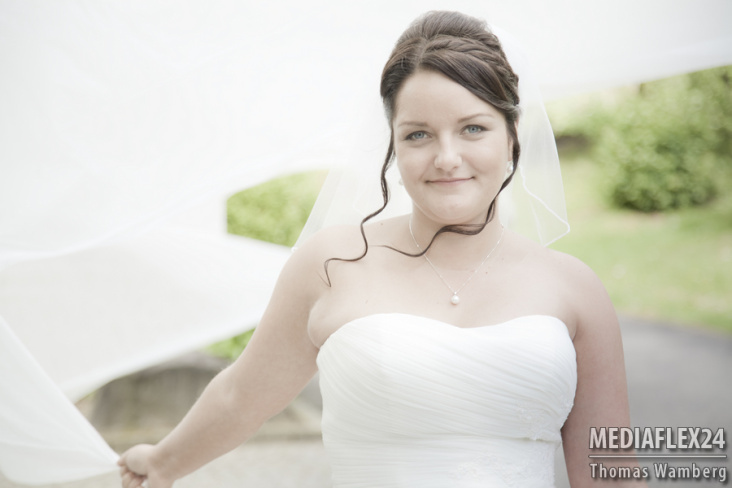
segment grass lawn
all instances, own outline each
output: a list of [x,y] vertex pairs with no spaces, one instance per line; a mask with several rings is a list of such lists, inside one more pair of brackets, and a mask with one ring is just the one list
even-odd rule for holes
[[604,283],[618,311],[623,314],[692,325],[708,325],[732,331],[732,192],[726,191],[732,184],[731,175],[720,175],[720,192],[715,201],[704,207],[649,214],[609,208],[602,194],[602,173],[586,154],[561,154],[568,211],[572,232],[551,247],[579,257],[596,271]]

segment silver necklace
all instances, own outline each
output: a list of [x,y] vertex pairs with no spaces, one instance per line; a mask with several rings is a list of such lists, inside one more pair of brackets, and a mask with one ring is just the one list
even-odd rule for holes
[[[450,299],[451,304],[458,305],[460,302],[459,292],[464,288],[477,273],[477,272],[489,258],[498,246],[505,232],[505,228],[501,225],[502,229],[501,234],[496,243],[480,264],[476,267],[470,275],[458,289],[454,290],[445,279],[437,268],[428,257],[426,253],[422,255],[441,280],[450,291],[452,295]],[[409,222],[409,231],[414,243],[420,252],[422,250],[421,246],[417,242],[412,229],[412,220],[410,217]]]

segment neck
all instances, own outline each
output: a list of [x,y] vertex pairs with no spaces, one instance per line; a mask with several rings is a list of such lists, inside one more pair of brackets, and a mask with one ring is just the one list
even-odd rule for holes
[[[468,235],[451,232],[442,233],[435,239],[427,254],[434,263],[444,269],[472,269],[482,261],[490,252],[496,248],[503,235],[504,229],[496,216],[492,221],[487,223],[479,233],[474,235]],[[409,223],[416,245],[412,241],[412,246],[420,251],[426,248],[435,234],[442,226],[422,218],[417,215],[411,215]],[[473,225],[482,225],[482,221],[469,223],[468,230],[474,229]],[[410,235],[409,240],[413,240]]]

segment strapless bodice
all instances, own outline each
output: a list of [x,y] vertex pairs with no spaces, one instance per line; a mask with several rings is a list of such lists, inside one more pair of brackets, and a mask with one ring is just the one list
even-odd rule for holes
[[574,348],[565,324],[555,317],[537,315],[517,318],[497,325],[472,328],[460,328],[434,319],[399,313],[386,313],[366,316],[347,323],[330,336],[321,348],[317,359],[323,400],[323,440],[332,464],[334,487],[499,487],[504,486],[553,487],[555,450],[561,441],[560,430],[572,406],[576,384],[576,361]]

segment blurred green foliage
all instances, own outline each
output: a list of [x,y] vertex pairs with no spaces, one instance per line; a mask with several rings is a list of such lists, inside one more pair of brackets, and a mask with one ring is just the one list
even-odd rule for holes
[[[599,275],[619,313],[661,322],[717,327],[732,333],[732,218],[732,191],[720,192],[714,200],[705,205],[652,213],[615,208],[597,189],[605,180],[604,168],[592,160],[590,152],[574,151],[570,153],[560,151],[568,214],[572,229],[570,233],[551,246],[581,259]],[[732,188],[732,171],[720,172],[720,186]]]
[[[237,193],[227,200],[227,225],[229,233],[253,238],[286,246],[294,245],[312,209],[325,176],[324,172],[309,172],[280,177]],[[217,356],[233,360],[239,356],[254,332],[248,331],[235,337],[209,346],[206,351]]]
[[619,312],[669,322],[715,326],[732,331],[732,199],[732,118],[732,67],[728,66],[670,78],[634,87],[625,87],[548,103],[548,111],[559,142],[563,177],[572,232],[551,247],[581,258],[596,271],[607,288]]
[[254,332],[253,329],[229,339],[215,343],[207,347],[206,349],[210,354],[233,361],[240,355],[251,338]]
[[245,190],[230,197],[227,203],[227,227],[229,233],[257,239],[290,247],[294,245],[311,211],[324,178],[322,171],[284,176]]
[[732,65],[670,78],[642,85],[635,93],[629,94],[627,90],[609,104],[596,103],[584,106],[583,115],[559,122],[558,136],[580,138],[591,142],[594,148],[594,159],[604,165],[606,192],[615,205],[646,212],[688,207],[709,202],[720,190],[717,185],[718,175],[732,166]]

